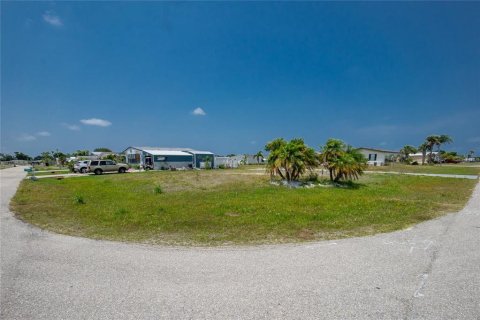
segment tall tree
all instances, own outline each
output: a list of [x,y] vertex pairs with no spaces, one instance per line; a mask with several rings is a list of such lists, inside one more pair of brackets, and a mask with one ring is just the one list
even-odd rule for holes
[[15,158],[17,160],[31,160],[32,158],[26,154],[25,154],[22,152],[14,152]]
[[49,165],[51,161],[52,162],[54,160],[51,153],[49,152],[42,152],[40,155],[40,156],[42,160],[45,165]]
[[452,138],[450,136],[446,135],[431,135],[427,137],[426,136],[425,143],[427,147],[427,151],[429,152],[428,162],[430,163],[434,163],[435,161],[433,156],[433,152],[435,145],[437,148],[437,152],[441,151],[440,150],[441,145],[444,144],[453,142]]
[[108,148],[102,147],[99,148],[95,148],[94,151],[95,152],[111,152],[113,151]]
[[254,156],[254,157],[257,161],[257,163],[260,163],[260,159],[264,160],[263,159],[264,155],[263,155],[262,151],[257,152]]
[[67,155],[57,150],[58,151],[52,152],[52,154],[53,158],[57,160],[62,167],[64,165],[66,161]]
[[78,150],[72,153],[72,155],[76,157],[83,156],[88,156],[90,155],[90,151],[86,150]]
[[410,154],[413,154],[417,152],[417,148],[414,147],[410,145],[406,145],[401,149],[400,150],[400,158],[402,162],[407,162],[407,161],[409,158]]
[[[450,136],[446,135],[440,135],[438,140],[437,147],[437,152],[439,152],[442,144],[449,144],[453,142],[453,140]],[[441,160],[440,158],[439,160]]]
[[0,153],[0,161],[10,161],[14,160],[14,156],[10,155],[11,154],[6,154]]
[[429,163],[433,163],[434,161],[433,152],[434,148],[438,143],[439,145],[440,137],[439,135],[431,135],[426,137],[425,142],[427,147],[428,155],[428,161]]
[[422,165],[424,165],[425,164],[426,156],[428,150],[428,146],[426,142],[422,143],[418,148],[418,151],[422,152]]

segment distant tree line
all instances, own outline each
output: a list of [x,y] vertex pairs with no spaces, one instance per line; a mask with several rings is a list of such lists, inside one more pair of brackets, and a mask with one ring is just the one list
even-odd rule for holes
[[[55,151],[45,151],[34,157],[32,157],[22,152],[14,152],[13,155],[5,153],[0,153],[0,161],[11,161],[15,160],[36,161],[40,161],[48,165],[49,165],[58,160],[60,165],[65,165],[69,157],[79,157],[90,156],[91,152],[88,150],[77,150],[71,153],[65,153],[57,150]],[[113,152],[108,148],[103,147],[94,149],[95,152]],[[113,154],[105,157],[112,160],[121,160],[122,158]]]
[[[463,160],[463,158],[455,152],[447,152],[440,149],[442,145],[452,143],[453,139],[447,135],[430,135],[425,138],[423,143],[417,148],[413,146],[409,145],[404,146],[400,151],[400,156],[399,161],[406,163],[412,163],[411,155],[417,153],[422,153],[422,164],[428,163],[429,164],[433,164],[439,161],[448,162],[459,162]],[[473,155],[474,151],[470,151],[467,157]],[[438,156],[433,155],[436,150]]]

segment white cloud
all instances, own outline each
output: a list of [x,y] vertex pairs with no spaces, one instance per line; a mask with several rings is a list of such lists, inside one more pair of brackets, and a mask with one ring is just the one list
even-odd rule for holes
[[28,134],[24,134],[20,135],[17,139],[17,140],[22,141],[32,141],[36,140],[36,137],[32,135]]
[[96,118],[93,118],[89,119],[84,119],[80,120],[80,122],[86,125],[98,126],[103,127],[107,127],[111,125],[112,124],[110,121]]
[[62,123],[62,127],[63,126],[70,130],[75,131],[79,131],[80,129],[81,128],[77,125],[65,123]]
[[57,15],[52,11],[46,11],[42,16],[44,21],[53,26],[58,27],[63,26],[63,23],[59,16]]
[[205,116],[206,114],[206,113],[202,108],[198,107],[192,111],[192,114],[196,116]]
[[51,135],[50,132],[44,131],[40,131],[39,133],[38,131],[36,135],[38,136],[47,137]]

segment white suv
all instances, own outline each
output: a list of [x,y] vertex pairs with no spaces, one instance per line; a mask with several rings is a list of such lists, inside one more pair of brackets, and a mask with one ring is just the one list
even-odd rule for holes
[[87,172],[88,168],[89,160],[84,160],[80,161],[77,161],[74,165],[74,172],[85,173]]

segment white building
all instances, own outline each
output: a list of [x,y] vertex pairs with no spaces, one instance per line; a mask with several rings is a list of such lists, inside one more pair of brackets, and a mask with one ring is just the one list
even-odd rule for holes
[[360,153],[364,155],[367,160],[367,164],[369,165],[378,166],[382,166],[386,164],[384,163],[391,161],[395,161],[400,152],[397,151],[385,150],[374,148],[361,147],[357,149]]
[[[410,154],[409,157],[410,158],[412,159],[412,162],[417,162],[418,164],[422,164],[423,155],[420,151],[420,153]],[[439,162],[440,158],[438,152],[432,152],[433,160],[433,161],[438,162]],[[428,163],[429,156],[430,152],[427,151],[425,157],[425,164]]]
[[214,162],[215,168],[219,168],[221,166],[225,168],[236,168],[240,165],[240,161],[236,161],[233,157],[221,156],[215,156],[215,158]]

